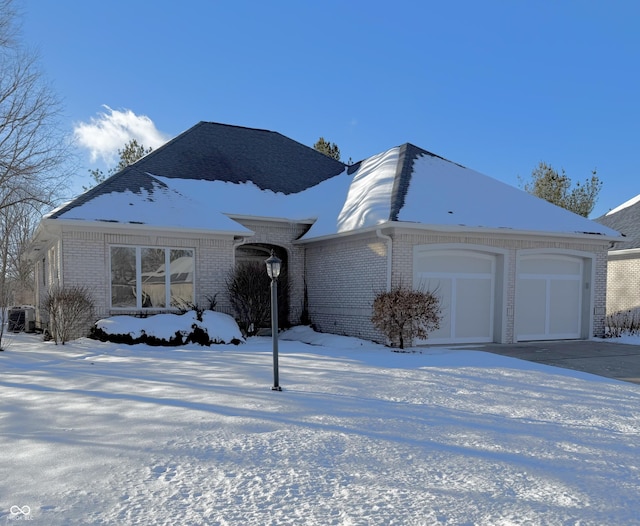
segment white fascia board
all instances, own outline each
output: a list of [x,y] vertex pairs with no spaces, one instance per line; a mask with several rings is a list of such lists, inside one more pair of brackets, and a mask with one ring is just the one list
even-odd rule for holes
[[609,259],[617,256],[624,257],[634,256],[635,255],[640,256],[640,248],[631,248],[633,249],[614,250],[610,250],[608,255]]
[[177,234],[183,234],[232,237],[241,236],[252,236],[256,233],[239,225],[239,230],[216,230],[179,227],[161,226],[138,223],[126,223],[105,221],[66,219],[43,219],[42,221],[52,225],[58,225],[62,228],[67,228],[97,231],[117,232],[128,231],[138,233],[143,230],[145,233],[154,232],[162,234],[170,233]]
[[471,227],[463,225],[445,225],[414,223],[397,221],[388,221],[371,227],[328,235],[298,240],[293,243],[300,244],[311,243],[363,233],[372,232],[381,229],[398,229],[454,233],[468,233],[496,235],[512,237],[543,238],[549,238],[557,240],[558,238],[598,242],[623,242],[624,238],[594,233],[572,233],[519,230],[507,228],[497,228]]
[[621,237],[611,236],[605,234],[593,233],[543,231],[512,229],[507,227],[501,228],[473,227],[462,225],[432,225],[416,223],[393,222],[392,225],[397,228],[402,228],[443,232],[454,232],[465,233],[463,232],[490,234],[524,237],[559,238],[568,238],[575,239],[612,242],[620,242],[625,240]]
[[305,244],[324,241],[332,239],[337,239],[346,237],[371,233],[375,233],[377,231],[390,228],[393,228],[397,226],[397,222],[387,222],[389,221],[363,228],[314,237],[298,239],[293,241],[293,244]]
[[269,222],[283,223],[292,224],[314,224],[318,220],[314,218],[296,219],[292,219],[279,217],[246,215],[229,213],[225,213],[223,214],[235,221],[242,220],[252,221]]

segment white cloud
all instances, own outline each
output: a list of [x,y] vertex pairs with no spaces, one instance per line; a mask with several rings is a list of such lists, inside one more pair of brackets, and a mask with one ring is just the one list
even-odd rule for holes
[[156,149],[171,138],[158,130],[153,122],[149,117],[142,115],[137,115],[129,109],[115,110],[104,104],[106,111],[99,113],[97,117],[91,117],[90,121],[78,123],[74,127],[74,136],[80,147],[89,150],[92,163],[100,159],[107,164],[115,164],[118,159],[118,150],[122,149],[126,143],[133,139],[146,148]]

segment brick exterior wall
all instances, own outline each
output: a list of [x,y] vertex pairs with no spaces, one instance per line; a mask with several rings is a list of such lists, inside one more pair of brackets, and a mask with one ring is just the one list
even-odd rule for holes
[[[37,278],[37,305],[40,305],[52,283],[52,273],[59,269],[60,286],[84,285],[91,290],[95,306],[94,320],[118,314],[136,313],[110,308],[110,278],[108,273],[110,252],[110,246],[117,245],[141,246],[195,249],[195,303],[199,305],[207,305],[209,296],[217,294],[218,310],[230,313],[231,308],[226,291],[226,278],[234,263],[233,252],[234,242],[231,236],[222,237],[177,234],[137,232],[133,230],[121,233],[62,228],[59,239],[52,245],[56,250],[45,250],[44,273],[40,271]],[[37,320],[46,321],[41,309],[37,309]],[[57,262],[49,261],[50,254],[55,254]],[[76,336],[84,336],[88,328]],[[45,282],[40,278],[43,273],[45,277]],[[42,260],[38,260],[38,266],[42,265]]]
[[[236,220],[255,233],[240,239],[221,235],[204,236],[200,233],[185,233],[151,232],[140,229],[100,231],[94,228],[72,229],[65,225],[53,251],[46,250],[40,253],[39,263],[51,253],[55,255],[61,285],[88,285],[94,294],[96,319],[124,312],[110,308],[109,246],[114,245],[149,246],[195,249],[195,303],[206,306],[208,297],[217,294],[218,309],[231,314],[231,306],[226,291],[226,279],[234,265],[237,247],[247,244],[274,245],[286,250],[290,291],[290,323],[298,324],[305,305],[305,288],[311,322],[320,331],[359,337],[384,343],[384,336],[375,330],[370,320],[373,300],[378,292],[386,290],[388,285],[388,241],[372,232],[304,243],[296,242],[310,225],[291,222],[236,218]],[[384,232],[392,238],[391,248],[392,264],[391,281],[393,285],[413,283],[414,246],[454,244],[459,247],[483,247],[487,252],[498,251],[503,259],[504,302],[501,334],[495,336],[498,341],[509,343],[514,340],[515,296],[517,257],[527,251],[538,251],[542,253],[573,253],[593,258],[594,266],[592,336],[604,335],[607,277],[607,243],[594,240],[547,238],[540,236],[523,237],[511,234],[485,235],[470,233],[448,233],[406,228],[387,228]],[[640,278],[640,263],[625,262],[620,272],[628,277],[633,270]],[[44,270],[37,274],[50,280],[49,272],[57,266],[45,260]],[[48,282],[38,283],[38,304],[47,290]],[[616,279],[614,271],[609,282],[613,290],[612,299],[620,296],[613,284]],[[616,308],[626,308],[617,299]],[[615,304],[611,298],[609,309]]]
[[634,313],[640,311],[640,251],[632,250],[626,251],[610,251],[608,259],[607,300],[606,309],[609,316],[617,313],[630,311]]
[[606,325],[607,305],[607,297],[609,293],[608,288],[608,273],[609,269],[607,260],[608,258],[608,247],[602,247],[596,252],[594,289],[593,322],[593,332],[592,336],[599,337],[604,337]]
[[[387,269],[387,244],[373,233],[366,236],[352,236],[308,243],[306,257],[306,272],[311,321],[321,331],[360,337],[384,343],[384,336],[375,329],[370,321],[372,304],[376,293],[386,289]],[[519,255],[535,252],[554,254],[580,255],[586,258],[592,257],[594,266],[593,301],[592,337],[604,335],[607,269],[606,262],[608,243],[596,241],[562,240],[540,237],[523,238],[512,235],[494,235],[441,233],[423,230],[394,228],[385,231],[392,239],[392,285],[413,284],[414,247],[426,245],[452,245],[458,248],[481,248],[489,252],[499,253],[503,260],[502,268],[505,291],[501,334],[493,335],[499,342],[512,343],[515,338],[515,299],[517,260]]]
[[[135,314],[137,310],[110,309],[110,277],[108,273],[111,245],[121,245],[194,249],[195,258],[195,304],[203,306],[209,305],[208,299],[216,294],[217,310],[233,315],[226,284],[228,276],[235,264],[235,250],[243,244],[263,244],[279,246],[286,250],[290,290],[289,319],[291,323],[298,323],[303,309],[304,287],[304,247],[292,243],[308,229],[309,225],[278,221],[241,220],[242,224],[256,233],[235,241],[232,236],[203,236],[197,233],[182,233],[173,235],[166,232],[145,232],[130,230],[104,232],[93,229],[62,229],[59,239],[45,253],[46,282],[37,284],[38,304],[44,298],[53,279],[53,274],[59,275],[60,286],[85,285],[91,290],[95,306],[94,320],[118,314]],[[37,309],[39,318],[45,322],[41,309]],[[144,310],[148,313],[163,312],[163,310]],[[49,255],[54,255],[57,261],[49,261]]]
[[373,233],[366,236],[353,236],[312,243],[306,246],[306,278],[311,322],[319,331],[358,337],[384,343],[384,336],[375,329],[371,322],[371,309],[376,293],[386,290],[387,278],[387,244]]

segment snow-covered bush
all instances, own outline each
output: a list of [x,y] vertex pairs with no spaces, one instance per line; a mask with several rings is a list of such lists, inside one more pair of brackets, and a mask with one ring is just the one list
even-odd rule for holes
[[116,316],[97,321],[91,331],[90,338],[116,343],[135,344],[143,343],[148,345],[165,346],[179,346],[191,343],[208,346],[214,344],[238,344],[244,341],[242,334],[235,320],[227,314],[211,311],[198,312],[194,310],[181,314],[174,314],[170,313],[153,315],[143,318],[132,316]]
[[386,336],[392,346],[403,349],[406,343],[411,344],[415,338],[427,339],[429,332],[438,329],[441,318],[440,299],[433,292],[410,289],[399,284],[387,292],[382,292],[376,295],[373,304],[373,314],[371,319],[374,326]]
[[207,302],[207,306],[202,306],[196,303],[188,302],[184,302],[179,306],[177,307],[180,313],[183,314],[188,312],[192,310],[196,312],[197,319],[202,322],[202,315],[206,310],[215,311],[217,306],[217,299],[218,293],[211,295],[207,295],[205,298]]

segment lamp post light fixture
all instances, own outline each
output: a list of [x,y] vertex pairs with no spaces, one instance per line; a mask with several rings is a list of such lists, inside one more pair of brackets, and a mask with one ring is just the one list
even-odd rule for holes
[[278,316],[277,293],[277,280],[280,274],[281,268],[281,260],[275,256],[273,249],[269,258],[265,260],[268,275],[271,280],[271,323],[272,333],[273,355],[273,383],[272,390],[281,391],[282,389],[279,384],[278,351]]

